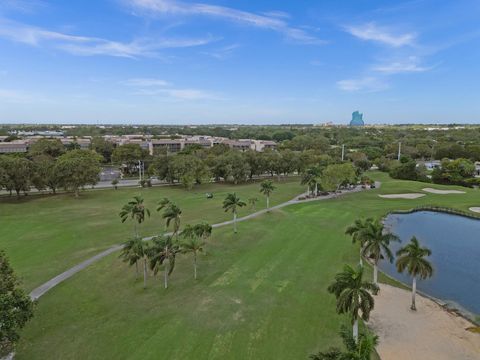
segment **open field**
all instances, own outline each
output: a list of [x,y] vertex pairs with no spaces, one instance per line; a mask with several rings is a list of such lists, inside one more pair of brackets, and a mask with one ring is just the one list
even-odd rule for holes
[[[143,195],[147,207],[152,211],[152,217],[142,224],[140,231],[145,236],[161,232],[164,228],[164,223],[159,214],[155,212],[157,202],[165,196],[178,203],[182,210],[183,223],[191,223],[203,220],[213,223],[231,219],[231,214],[222,211],[222,202],[227,193],[235,191],[244,201],[253,196],[258,197],[257,210],[265,208],[265,199],[259,192],[259,183],[246,184],[248,185],[208,184],[196,187],[190,192],[178,186],[145,188],[125,188],[117,190],[99,190],[83,192],[77,200],[72,194],[49,196],[36,196],[22,197],[21,200],[5,198],[0,199],[0,226],[2,233],[0,240],[0,247],[6,250],[13,265],[27,289],[30,290],[70,267],[94,255],[112,245],[124,242],[133,232],[133,221],[122,224],[118,215],[122,206],[135,195]],[[272,205],[287,201],[305,190],[296,178],[289,178],[277,183],[277,189],[270,199]],[[252,212],[248,206],[238,210],[241,217]],[[205,192],[214,192],[214,199],[206,199]]]
[[[67,359],[71,358],[92,359],[105,358],[128,359],[168,358],[173,359],[258,359],[265,358],[288,359],[303,359],[313,352],[339,343],[338,330],[341,323],[348,323],[347,319],[335,314],[335,297],[326,293],[326,287],[345,262],[355,264],[358,260],[358,250],[343,233],[346,226],[360,216],[380,216],[391,210],[406,209],[421,205],[433,205],[454,207],[465,210],[480,203],[480,191],[465,189],[466,194],[439,195],[430,194],[418,199],[381,199],[377,194],[395,194],[421,191],[425,184],[391,179],[380,173],[373,173],[373,177],[383,182],[381,189],[348,195],[335,199],[294,205],[239,224],[239,233],[235,236],[230,227],[216,229],[208,247],[209,255],[199,260],[199,281],[193,281],[191,258],[182,256],[179,260],[168,290],[163,290],[161,278],[149,278],[149,287],[144,292],[141,279],[135,282],[134,270],[119,261],[116,255],[112,255],[93,265],[57,287],[40,299],[36,316],[25,330],[17,354],[17,359]],[[203,209],[199,209],[197,214],[208,213]],[[189,210],[184,209],[185,218]]]

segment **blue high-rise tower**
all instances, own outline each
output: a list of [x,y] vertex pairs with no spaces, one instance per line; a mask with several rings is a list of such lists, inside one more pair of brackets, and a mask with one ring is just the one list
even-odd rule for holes
[[365,125],[363,119],[363,114],[358,111],[356,111],[352,113],[352,119],[350,122],[350,126],[363,126]]

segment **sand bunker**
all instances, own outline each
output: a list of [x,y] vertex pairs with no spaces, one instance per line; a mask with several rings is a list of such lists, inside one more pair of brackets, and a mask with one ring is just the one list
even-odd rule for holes
[[405,290],[382,284],[380,293],[375,298],[375,305],[374,310],[371,314],[369,325],[379,337],[379,343],[377,350],[382,360],[450,360],[454,359],[473,360],[480,360],[480,335],[464,330],[473,325],[462,317],[448,312],[431,300],[417,295],[416,301],[418,312],[410,311],[411,292]]
[[480,213],[480,207],[470,207],[469,210],[473,212]]
[[465,194],[465,191],[453,190],[443,190],[431,188],[423,188],[422,191],[423,191],[436,194]]
[[406,193],[402,194],[395,194],[381,195],[377,195],[382,198],[393,199],[414,199],[425,196],[425,194],[417,193]]

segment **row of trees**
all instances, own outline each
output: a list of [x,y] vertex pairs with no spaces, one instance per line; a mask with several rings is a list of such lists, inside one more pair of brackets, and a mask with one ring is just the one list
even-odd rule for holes
[[[377,269],[379,261],[385,258],[393,262],[393,255],[390,249],[390,242],[399,241],[398,237],[386,231],[380,220],[369,219],[359,219],[346,229],[346,233],[352,237],[353,243],[360,245],[360,265],[356,268],[345,264],[343,271],[337,274],[334,281],[328,288],[328,292],[336,296],[337,304],[336,309],[338,314],[348,314],[354,330],[349,334],[344,328],[341,333],[347,351],[342,351],[336,347],[312,355],[311,359],[320,360],[324,359],[337,360],[350,359],[369,360],[379,338],[366,331],[359,335],[358,322],[360,318],[367,322],[375,303],[374,297],[379,291]],[[407,271],[412,277],[412,295],[411,310],[416,310],[415,298],[416,292],[416,282],[417,278],[425,279],[432,276],[433,268],[431,264],[426,258],[431,255],[431,251],[426,247],[422,247],[416,237],[412,237],[409,243],[397,251],[396,267],[399,272]],[[370,259],[374,266],[373,281],[364,280],[364,270],[362,258]]]
[[[137,278],[139,274],[139,262],[143,267],[144,289],[147,285],[148,267],[155,275],[163,268],[164,274],[164,287],[168,288],[168,279],[174,270],[176,257],[179,254],[186,254],[191,253],[193,257],[194,279],[197,279],[197,261],[198,255],[206,252],[206,243],[212,232],[212,226],[205,222],[192,225],[187,224],[181,232],[180,230],[182,211],[178,205],[166,197],[159,201],[156,211],[160,213],[165,222],[165,232],[171,227],[172,232],[152,237],[148,241],[140,236],[139,227],[151,214],[150,210],[145,206],[143,197],[137,196],[123,206],[119,214],[122,223],[129,219],[133,220],[134,228],[134,236],[124,243],[120,257],[131,266],[135,265]],[[234,193],[229,193],[224,200],[222,206],[225,211],[233,214],[233,225],[234,233],[238,233],[236,225],[238,209],[247,205]],[[276,188],[271,181],[266,179],[260,185],[260,192],[265,195],[268,209],[270,196]]]
[[0,188],[4,188],[11,193],[15,191],[18,197],[22,192],[27,193],[32,186],[41,191],[48,189],[55,193],[59,187],[74,192],[77,197],[80,189],[87,185],[94,185],[98,180],[100,169],[100,157],[94,151],[77,149],[62,154],[55,158],[45,154],[38,155],[31,158],[12,156],[0,156]]

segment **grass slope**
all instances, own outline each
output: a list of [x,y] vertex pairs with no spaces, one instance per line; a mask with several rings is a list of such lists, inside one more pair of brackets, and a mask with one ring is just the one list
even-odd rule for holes
[[[213,223],[231,219],[231,214],[222,211],[222,202],[227,193],[235,191],[244,201],[253,196],[258,197],[257,210],[265,207],[265,199],[259,192],[259,183],[243,185],[213,184],[202,185],[189,192],[180,187],[124,188],[117,190],[99,190],[83,192],[78,200],[69,194],[53,196],[31,196],[20,200],[4,198],[0,201],[0,228],[2,232],[0,239],[0,248],[5,250],[26,288],[30,290],[72,266],[94,255],[111,245],[124,242],[133,232],[133,221],[122,224],[118,215],[122,206],[134,196],[141,194],[145,199],[145,203],[152,213],[152,217],[145,222],[140,231],[144,236],[158,233],[164,229],[164,224],[159,214],[155,211],[157,202],[165,196],[178,203],[183,211],[183,224],[197,222],[203,220]],[[270,199],[272,205],[287,201],[306,190],[298,184],[298,179],[291,178],[277,183],[277,188]],[[239,211],[240,217],[252,212],[248,206]],[[206,199],[205,192],[214,192],[214,199]]]
[[35,318],[26,326],[17,354],[17,359],[159,359],[305,359],[311,353],[340,343],[338,332],[341,323],[348,324],[347,318],[335,314],[335,298],[325,290],[344,263],[355,264],[358,260],[358,250],[343,233],[345,227],[359,217],[380,216],[393,209],[406,209],[419,205],[431,204],[455,207],[464,209],[480,203],[480,191],[467,190],[467,194],[445,195],[430,194],[415,200],[396,199],[392,200],[378,198],[378,194],[421,191],[425,184],[413,182],[392,180],[380,173],[374,173],[374,177],[383,181],[382,187],[376,190],[348,195],[331,200],[294,205],[239,224],[239,233],[235,236],[230,228],[215,229],[208,247],[209,255],[200,259],[199,280],[194,282],[191,257],[180,257],[168,290],[163,290],[161,274],[156,278],[150,277],[147,291],[142,289],[142,281],[134,279],[134,270],[119,261],[115,254],[88,268],[50,292],[40,299]]
[[171,287],[165,291],[162,287],[162,278],[150,278],[148,290],[143,291],[141,280],[135,281],[134,270],[122,263],[113,255],[90,267],[45,295],[40,300],[36,316],[25,330],[17,354],[17,359],[95,359],[104,358],[127,359],[304,359],[312,352],[339,344],[338,330],[341,323],[349,324],[347,318],[336,315],[334,297],[326,292],[326,288],[344,263],[355,264],[358,260],[358,250],[343,233],[346,226],[359,217],[380,216],[393,209],[407,209],[417,205],[430,204],[449,206],[464,209],[480,203],[480,191],[468,190],[466,195],[429,195],[415,200],[390,200],[378,198],[378,194],[420,191],[426,184],[392,180],[380,173],[374,173],[374,177],[384,182],[381,189],[349,195],[331,200],[294,205],[247,222],[239,223],[239,234],[234,235],[230,228],[216,229],[208,248],[209,255],[200,259],[199,280],[193,281],[191,258],[181,256],[171,280]]

